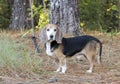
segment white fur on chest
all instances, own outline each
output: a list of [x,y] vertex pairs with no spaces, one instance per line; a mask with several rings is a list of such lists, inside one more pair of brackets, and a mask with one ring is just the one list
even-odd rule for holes
[[46,45],[46,53],[47,55],[52,56],[51,47],[50,42],[47,42]]

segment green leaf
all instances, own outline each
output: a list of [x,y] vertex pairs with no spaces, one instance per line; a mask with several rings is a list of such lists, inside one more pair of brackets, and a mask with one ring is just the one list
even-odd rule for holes
[[112,10],[116,10],[117,12],[118,8],[116,5],[115,6],[114,4],[111,8]]

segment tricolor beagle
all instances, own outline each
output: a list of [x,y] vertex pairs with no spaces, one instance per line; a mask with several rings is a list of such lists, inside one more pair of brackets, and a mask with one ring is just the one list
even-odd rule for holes
[[[75,37],[67,38],[62,37],[62,34],[59,29],[57,25],[52,24],[48,24],[45,28],[41,30],[40,37],[42,42],[45,46],[45,50],[47,55],[55,59],[58,64],[58,67],[56,71],[57,72],[65,73],[67,69],[66,58],[69,57],[76,56],[78,58],[81,56],[85,56],[88,60],[90,64],[90,68],[86,71],[89,73],[92,73],[94,64],[95,57],[97,53],[99,52],[99,55],[97,61],[98,59],[98,63],[102,62],[101,61],[102,45],[102,43],[96,38],[92,36],[87,35],[79,36]],[[99,47],[99,51],[98,52],[98,47]]]

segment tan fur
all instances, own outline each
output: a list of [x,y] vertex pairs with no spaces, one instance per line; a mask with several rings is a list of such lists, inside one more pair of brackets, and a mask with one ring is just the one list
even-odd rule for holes
[[61,59],[62,62],[62,59],[66,59],[66,57],[62,52],[62,50],[63,46],[61,44],[55,51],[54,49],[53,56],[54,57],[58,59],[58,63]]
[[[97,42],[95,41],[90,41],[81,52],[83,55],[84,53],[84,55],[88,60],[90,64],[90,67],[88,71],[86,71],[91,73],[93,69],[95,58],[95,57],[97,54]],[[91,70],[91,71],[90,72],[90,70]]]

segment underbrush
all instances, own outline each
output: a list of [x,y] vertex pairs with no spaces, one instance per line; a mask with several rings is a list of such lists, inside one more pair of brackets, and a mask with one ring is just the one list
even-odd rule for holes
[[16,37],[11,37],[15,35],[7,35],[7,33],[3,33],[5,34],[0,34],[0,76],[12,76],[17,77],[15,76],[30,78],[30,76],[32,77],[34,75],[39,74],[37,75],[47,74],[48,72],[42,69],[41,70],[41,66],[45,66],[42,64],[43,60],[41,57],[37,56],[36,55],[31,53],[32,51],[31,52],[28,48],[28,46],[31,41],[28,39],[23,38],[19,37],[20,38]]

